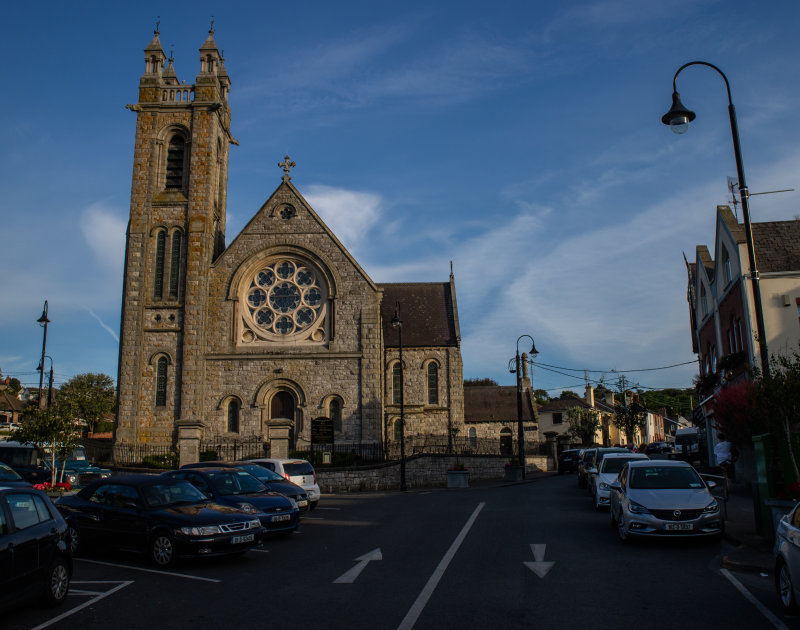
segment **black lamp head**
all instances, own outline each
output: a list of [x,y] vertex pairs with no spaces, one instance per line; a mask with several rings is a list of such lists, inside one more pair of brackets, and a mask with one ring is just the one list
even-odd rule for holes
[[674,133],[681,134],[687,132],[689,123],[695,119],[696,114],[684,106],[681,101],[679,93],[674,91],[672,97],[672,105],[669,111],[661,117],[662,123],[669,126]]

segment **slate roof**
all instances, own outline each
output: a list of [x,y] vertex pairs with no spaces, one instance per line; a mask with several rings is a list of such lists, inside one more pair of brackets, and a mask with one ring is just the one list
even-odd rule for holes
[[451,282],[441,283],[389,283],[376,285],[384,291],[381,307],[384,343],[385,347],[399,347],[398,331],[392,327],[392,320],[395,313],[396,303],[400,303],[400,318],[403,323],[403,347],[452,346],[458,346],[459,342],[457,331],[456,313]]
[[757,265],[760,273],[791,271],[800,270],[800,221],[796,220],[787,221],[756,223],[752,223],[753,239]]
[[[517,402],[515,386],[464,386],[464,415],[466,423],[485,422],[504,422],[517,421]],[[529,397],[523,391],[523,400],[522,419],[527,422],[536,421],[533,415]]]
[[12,395],[7,391],[0,391],[0,410],[5,411],[12,411],[21,412],[27,404]]
[[554,399],[539,408],[539,412],[558,412],[567,410],[574,407],[589,408],[589,404],[585,402],[582,398],[567,397],[563,398]]

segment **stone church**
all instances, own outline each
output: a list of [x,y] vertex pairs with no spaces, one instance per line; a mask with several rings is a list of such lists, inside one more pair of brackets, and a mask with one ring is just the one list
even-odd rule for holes
[[[231,133],[230,79],[211,31],[200,49],[200,71],[192,85],[179,81],[171,58],[167,59],[156,32],[145,52],[145,71],[140,80],[138,103],[126,106],[137,115],[129,224],[126,239],[118,383],[118,411],[115,444],[179,446],[181,464],[198,460],[201,442],[213,435],[225,439],[261,438],[275,458],[309,446],[312,419],[323,417],[331,419],[337,444],[391,446],[398,440],[401,397],[405,420],[405,435],[453,435],[464,428],[462,364],[454,276],[441,283],[375,283],[305,200],[292,181],[288,155],[276,170],[276,188],[238,236],[226,241],[226,208],[229,147],[238,144]],[[399,338],[402,333],[402,370]]]

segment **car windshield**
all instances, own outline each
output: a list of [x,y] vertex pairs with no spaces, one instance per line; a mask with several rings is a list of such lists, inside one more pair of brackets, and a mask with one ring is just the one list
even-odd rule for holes
[[286,473],[291,476],[308,475],[314,475],[314,470],[312,466],[309,462],[295,462],[293,463],[284,463],[283,467]]
[[631,468],[629,487],[636,489],[699,489],[704,487],[704,483],[692,467],[685,466],[644,466]]
[[210,472],[209,475],[215,488],[223,496],[262,492],[267,489],[261,482],[248,472],[242,471],[231,470],[229,471],[218,471]]
[[246,464],[236,466],[249,473],[263,483],[263,482],[278,481],[285,481],[285,479],[280,475],[264,467],[254,464]]
[[158,508],[177,504],[202,502],[206,500],[205,495],[187,481],[179,481],[175,483],[154,484],[145,486],[143,492],[146,502],[149,507]]
[[18,481],[22,479],[17,473],[7,466],[0,463],[0,480],[5,481]]
[[624,457],[607,458],[603,460],[601,472],[605,474],[618,474],[622,469],[626,462],[642,458]]

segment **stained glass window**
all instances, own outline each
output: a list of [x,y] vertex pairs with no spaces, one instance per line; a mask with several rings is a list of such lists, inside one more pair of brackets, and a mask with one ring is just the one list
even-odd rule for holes
[[163,295],[163,285],[164,265],[165,251],[166,233],[163,229],[158,231],[156,238],[155,270],[154,273],[154,290],[153,294],[155,299],[161,299]]
[[329,410],[329,417],[333,423],[334,431],[342,431],[341,420],[341,403],[338,399],[334,399],[330,401]]
[[171,249],[170,287],[169,292],[170,298],[177,299],[179,287],[180,260],[181,254],[181,233],[177,231],[173,233]]
[[177,134],[172,136],[168,145],[166,171],[166,189],[183,189],[184,156],[185,150],[185,142],[182,136]]
[[438,366],[435,362],[428,363],[428,405],[439,405],[439,393],[438,370]]
[[167,359],[164,357],[160,357],[157,362],[156,383],[156,394],[155,398],[156,406],[166,406],[167,380]]
[[392,366],[392,394],[393,404],[401,404],[401,386],[402,380],[401,367],[399,361]]
[[227,424],[227,432],[238,433],[239,431],[239,423],[240,407],[238,401],[234,400],[231,400],[228,405]]

